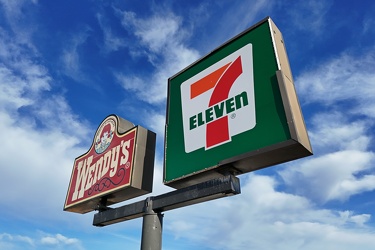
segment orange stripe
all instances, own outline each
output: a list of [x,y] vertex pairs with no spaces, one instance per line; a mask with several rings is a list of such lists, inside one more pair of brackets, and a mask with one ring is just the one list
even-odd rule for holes
[[223,73],[228,67],[231,64],[229,63],[213,72],[194,83],[190,86],[191,97],[190,98],[192,99],[196,97],[214,87]]

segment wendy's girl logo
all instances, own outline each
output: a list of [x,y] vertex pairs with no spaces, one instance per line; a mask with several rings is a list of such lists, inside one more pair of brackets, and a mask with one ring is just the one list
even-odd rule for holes
[[95,152],[99,154],[103,153],[110,145],[113,138],[115,127],[116,122],[112,119],[107,119],[97,131],[95,137]]

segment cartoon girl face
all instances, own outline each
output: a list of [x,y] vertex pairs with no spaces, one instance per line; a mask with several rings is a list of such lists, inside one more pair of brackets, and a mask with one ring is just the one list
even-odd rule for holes
[[103,145],[107,144],[107,142],[109,135],[108,131],[105,131],[102,135],[101,139],[100,137],[101,142]]
[[102,133],[100,139],[102,144],[103,142],[104,146],[107,142],[107,140],[109,140],[111,128],[110,124],[108,124],[103,128]]
[[95,150],[97,153],[101,153],[105,151],[111,143],[113,135],[113,131],[111,129],[113,126],[109,123],[105,125],[101,131],[101,133],[95,138],[97,138],[95,144]]

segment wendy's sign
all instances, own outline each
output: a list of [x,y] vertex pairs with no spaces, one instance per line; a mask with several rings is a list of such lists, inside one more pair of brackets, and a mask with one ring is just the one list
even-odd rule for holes
[[119,202],[152,192],[152,185],[156,134],[139,126],[135,126],[131,123],[115,115],[110,115],[102,122],[97,130],[92,144],[88,152],[75,159],[69,187],[64,207],[64,210],[80,213],[84,213],[92,211],[96,208],[102,198],[107,199],[107,205],[113,204]]

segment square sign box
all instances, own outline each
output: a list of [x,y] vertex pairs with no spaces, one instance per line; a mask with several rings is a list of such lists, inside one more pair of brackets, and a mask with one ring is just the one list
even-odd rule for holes
[[169,186],[177,188],[185,187],[228,174],[241,174],[307,156],[313,154],[297,97],[282,35],[271,19],[267,17],[261,21],[170,78],[168,82],[168,94],[165,138],[164,183]]
[[102,198],[105,198],[107,205],[109,205],[120,202],[152,192],[155,146],[156,134],[140,126],[135,126],[131,123],[115,115],[111,115],[104,119],[97,130],[92,144],[88,152],[75,159],[70,182],[65,202],[64,209],[71,212],[82,213],[86,213],[95,210]]

